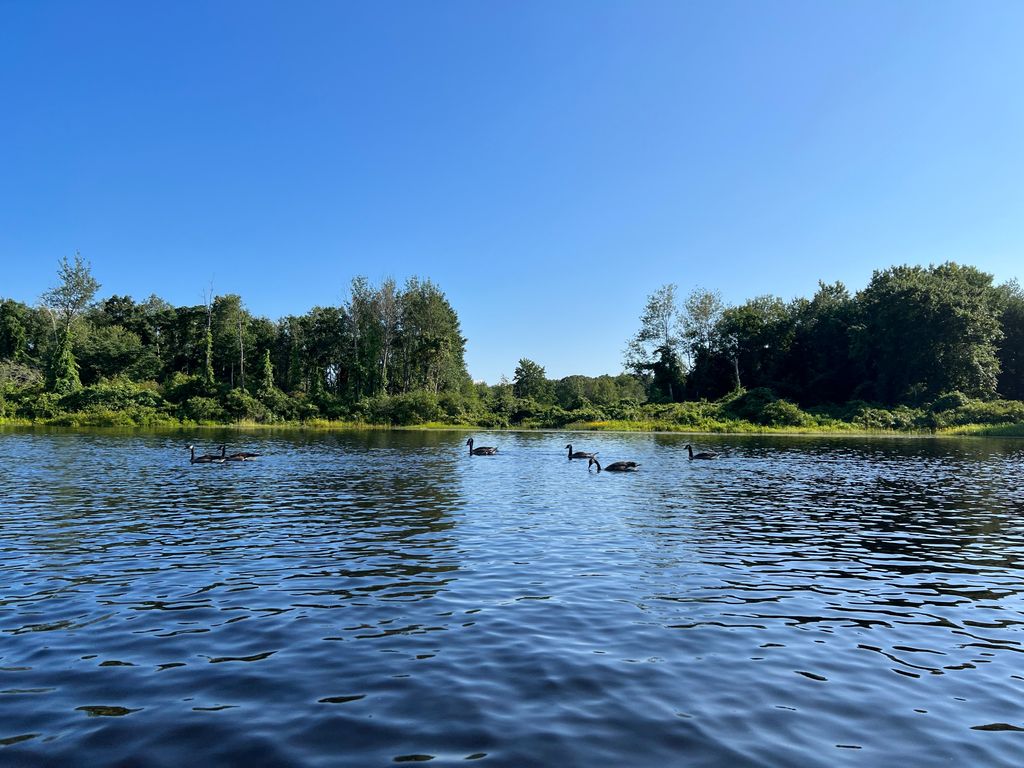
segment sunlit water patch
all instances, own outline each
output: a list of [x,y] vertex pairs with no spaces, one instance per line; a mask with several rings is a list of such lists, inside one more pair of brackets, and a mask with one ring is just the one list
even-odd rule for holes
[[[723,453],[715,461],[688,461],[682,436],[545,433],[476,434],[478,444],[499,446],[497,457],[470,457],[459,432],[211,434],[113,434],[8,430],[0,435],[0,763],[72,765],[391,765],[410,761],[441,765],[959,765],[1020,766],[1024,759],[1024,442],[990,440],[700,438],[701,446]],[[264,454],[253,462],[191,466],[184,446],[197,440],[213,451],[220,440]],[[598,473],[564,455],[569,441],[610,461],[629,458],[642,464],[637,473]]]

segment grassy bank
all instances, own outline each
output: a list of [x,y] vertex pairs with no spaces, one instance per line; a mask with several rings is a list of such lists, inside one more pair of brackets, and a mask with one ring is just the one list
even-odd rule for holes
[[716,401],[690,401],[674,403],[641,403],[628,398],[602,404],[584,402],[572,409],[523,397],[491,402],[449,394],[418,393],[370,398],[348,405],[329,397],[303,397],[300,408],[293,397],[259,399],[237,388],[212,396],[194,394],[192,390],[118,380],[90,386],[62,396],[36,388],[0,390],[0,424],[100,428],[158,428],[233,427],[243,429],[371,430],[376,429],[522,429],[741,434],[822,434],[826,435],[925,434],[1024,436],[1024,401],[979,400],[954,391],[919,405],[887,405],[860,401],[804,409],[766,389],[738,391]]
[[845,422],[796,426],[771,426],[736,420],[707,423],[701,427],[654,420],[609,420],[568,423],[557,427],[536,425],[528,426],[497,427],[479,424],[433,422],[411,425],[378,424],[361,421],[316,419],[305,421],[282,421],[271,423],[252,421],[212,422],[198,422],[168,419],[150,420],[138,423],[122,418],[110,418],[88,413],[64,415],[50,419],[0,418],[0,427],[60,427],[79,428],[201,430],[208,429],[231,429],[243,432],[269,432],[281,430],[296,430],[322,432],[341,431],[389,431],[414,430],[461,431],[476,430],[499,431],[570,431],[702,434],[737,434],[853,436],[903,435],[908,436],[929,436],[1024,437],[1024,423],[990,424],[966,424],[941,429],[909,428],[896,429],[868,428]]

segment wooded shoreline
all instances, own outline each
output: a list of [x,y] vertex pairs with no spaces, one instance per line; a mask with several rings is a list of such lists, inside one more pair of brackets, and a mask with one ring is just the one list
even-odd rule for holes
[[761,296],[727,307],[716,292],[696,288],[680,302],[674,285],[664,285],[649,296],[636,333],[626,340],[622,374],[549,379],[542,364],[520,357],[512,381],[473,382],[465,365],[465,339],[455,310],[437,284],[413,277],[400,286],[390,278],[375,286],[357,276],[344,303],[273,321],[250,314],[240,296],[205,293],[202,305],[175,307],[153,295],[142,303],[123,295],[95,301],[100,286],[87,262],[77,257],[60,261],[57,284],[33,306],[10,299],[0,300],[0,423],[108,427],[257,424],[303,426],[330,424],[387,427],[446,425],[481,429],[526,428],[723,433],[912,433],[1018,434],[1024,424],[1024,292],[1014,280],[1000,285],[977,268],[952,264],[895,267],[875,272],[866,288],[852,295],[842,284],[822,285],[811,300]]

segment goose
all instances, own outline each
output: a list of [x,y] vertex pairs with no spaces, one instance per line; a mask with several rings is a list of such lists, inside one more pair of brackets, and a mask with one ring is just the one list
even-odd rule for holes
[[[636,462],[632,461],[618,461],[610,464],[603,468],[606,471],[620,472],[633,471],[637,471],[640,465]],[[592,465],[596,465],[598,472],[602,471],[602,467],[596,458],[590,457],[588,464],[588,472]]]
[[566,446],[568,450],[568,459],[587,459],[594,458],[598,453],[589,453],[581,451],[573,452],[573,447],[571,443]]
[[474,441],[472,437],[467,440],[466,444],[469,448],[470,455],[495,455],[499,450],[495,447],[487,447],[483,446],[475,448],[473,447]]
[[719,452],[714,452],[708,451],[704,452],[694,453],[691,445],[688,444],[684,446],[688,451],[690,460],[698,459],[699,460],[708,460],[713,459],[719,456]]
[[246,461],[260,456],[261,454],[249,452],[238,452],[231,455],[225,455],[226,451],[226,446],[221,443],[221,453],[220,455],[223,460],[230,461]]
[[190,464],[201,463],[222,463],[226,460],[223,457],[211,454],[202,455],[197,457],[195,454],[195,450],[194,445],[189,445],[188,448],[190,451]]

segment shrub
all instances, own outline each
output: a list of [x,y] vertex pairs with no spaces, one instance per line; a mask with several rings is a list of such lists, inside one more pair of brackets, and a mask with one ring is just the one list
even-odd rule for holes
[[281,419],[286,420],[295,418],[296,409],[297,403],[276,387],[268,391],[263,392],[259,397],[260,403],[261,401],[269,413],[269,420],[275,420]]
[[165,398],[172,403],[183,403],[194,397],[207,397],[211,394],[200,377],[177,372],[164,384]]
[[217,401],[207,397],[195,396],[188,399],[182,404],[181,409],[182,418],[198,422],[221,422],[226,420],[227,414]]
[[91,409],[101,409],[111,411],[125,411],[134,407],[138,408],[159,409],[166,405],[164,399],[150,387],[140,385],[125,379],[117,378],[88,386],[64,396],[60,402],[62,409],[73,412]]
[[959,391],[955,391],[940,396],[931,405],[929,410],[934,413],[941,413],[965,406],[971,402],[971,398]]
[[760,414],[758,423],[768,426],[808,426],[814,424],[815,420],[793,403],[785,400],[777,400],[764,406]]
[[264,422],[271,420],[271,415],[265,405],[241,388],[230,391],[225,400],[225,409],[230,416],[237,420],[246,420]]
[[360,402],[355,411],[362,415],[365,420],[371,423],[409,426],[431,421],[439,421],[443,414],[437,396],[429,392],[413,392],[393,396],[381,395]]
[[728,396],[721,401],[723,414],[731,418],[749,421],[755,423],[762,423],[760,420],[763,409],[769,404],[777,400],[775,394],[768,388],[760,387],[747,391],[741,392]]

